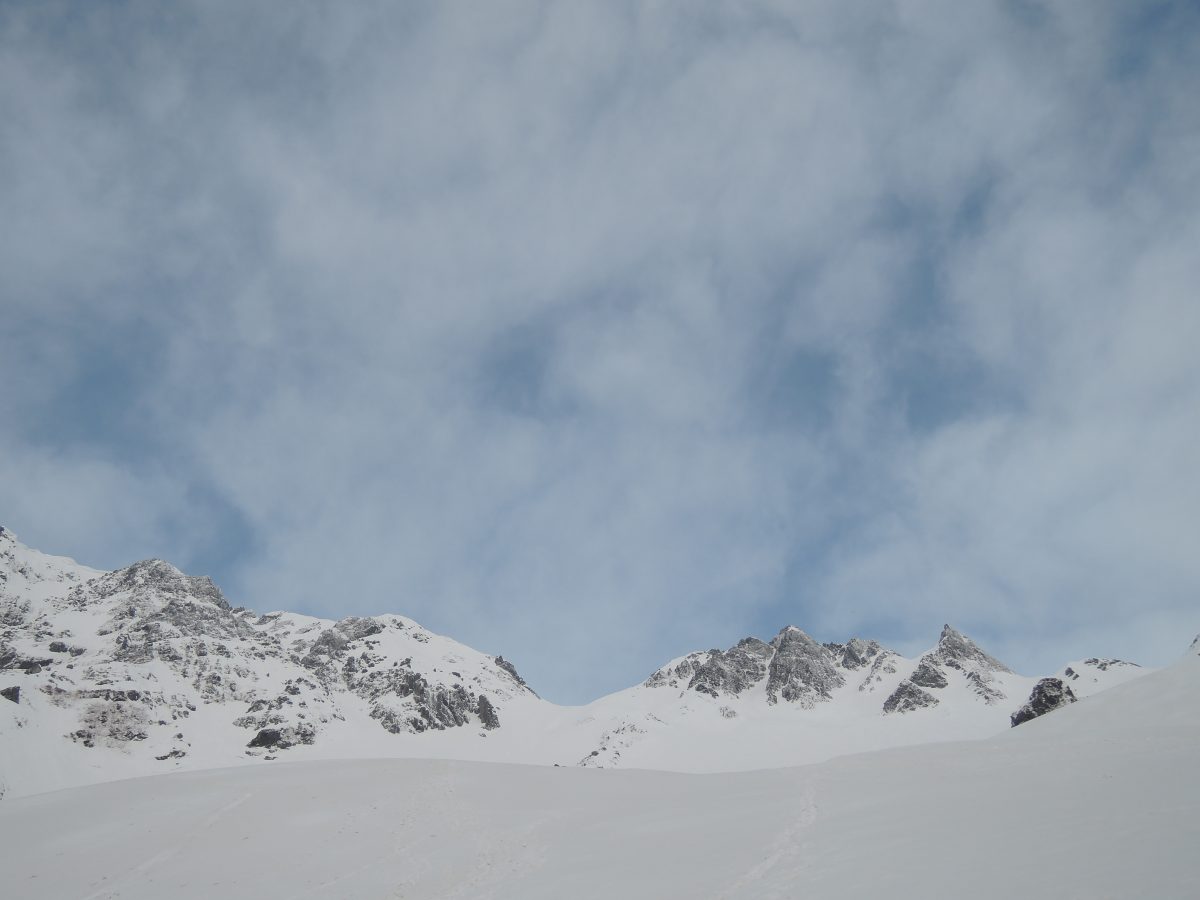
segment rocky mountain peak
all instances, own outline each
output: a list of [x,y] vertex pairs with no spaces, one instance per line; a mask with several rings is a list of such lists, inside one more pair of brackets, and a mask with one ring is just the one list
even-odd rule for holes
[[148,559],[101,576],[90,583],[89,588],[98,599],[107,599],[119,593],[129,592],[135,599],[152,595],[168,599],[208,602],[223,610],[230,610],[231,606],[215,583],[207,576],[189,576],[171,564],[159,559]]
[[[926,689],[940,690],[949,686],[951,677],[965,677],[969,686],[985,703],[992,705],[1006,699],[996,680],[997,674],[1013,674],[1008,667],[984,651],[971,639],[946,623],[943,628],[936,647],[921,657],[911,675],[901,683],[885,703],[883,711],[904,713],[937,705],[940,700]],[[949,670],[955,670],[958,674],[952,676]]]
[[769,666],[767,687],[768,701],[773,703],[780,699],[809,707],[820,701],[829,699],[831,690],[845,684],[845,679],[836,669],[833,657],[829,650],[800,629],[793,626],[785,626],[770,643],[775,650]]
[[1011,669],[984,651],[972,639],[945,623],[936,648],[929,656],[936,657],[937,662],[957,668],[969,668],[976,671],[1010,673]]

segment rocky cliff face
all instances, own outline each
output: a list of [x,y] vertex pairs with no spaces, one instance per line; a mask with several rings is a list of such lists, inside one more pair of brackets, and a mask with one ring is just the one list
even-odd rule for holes
[[740,696],[757,688],[763,692],[768,703],[786,702],[808,707],[829,699],[832,691],[846,683],[846,673],[867,667],[884,650],[876,643],[855,638],[845,644],[820,644],[795,626],[784,627],[769,644],[755,637],[744,638],[726,651],[715,649],[691,654],[660,669],[643,682],[646,687],[671,687],[694,691],[716,698]]
[[755,638],[746,638],[727,651],[711,650],[704,661],[697,665],[688,684],[688,688],[717,698],[723,694],[739,695],[762,680],[775,653],[771,646]]
[[887,653],[878,642],[865,640],[858,638],[852,638],[846,644],[828,643],[823,646],[830,652],[836,665],[848,671],[857,671],[869,666],[874,662],[881,653]]
[[845,684],[845,677],[837,668],[832,652],[798,628],[786,627],[771,641],[775,652],[771,660],[766,690],[769,703],[776,703],[779,699],[810,708],[818,702],[830,700],[832,690]]
[[698,692],[714,698],[737,697],[760,691],[768,704],[787,703],[810,709],[827,701],[852,678],[859,693],[870,693],[890,681],[889,694],[880,707],[883,713],[906,713],[938,705],[937,693],[951,685],[952,679],[965,685],[982,702],[991,706],[1007,699],[999,678],[1013,674],[1010,669],[960,632],[946,624],[934,649],[922,656],[907,677],[898,683],[892,678],[904,662],[899,655],[875,642],[855,637],[844,643],[819,643],[795,626],[784,627],[769,643],[748,636],[727,650],[716,649],[693,653],[658,670],[643,684],[648,687],[668,687]]

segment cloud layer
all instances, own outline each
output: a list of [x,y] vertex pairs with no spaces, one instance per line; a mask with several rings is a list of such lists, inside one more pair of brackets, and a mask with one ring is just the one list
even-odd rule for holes
[[930,642],[945,619],[975,632],[1012,665],[1034,671],[1092,652],[1165,662],[1199,627],[1195,446],[1200,446],[1200,216],[1200,17],[1191,3],[995,2],[764,3],[354,4],[7,5],[0,13],[0,297],[5,325],[0,331],[0,519],[32,544],[110,568],[152,554],[214,574],[238,603],[331,615],[399,611],[469,643],[509,655],[550,698],[579,701],[633,682],[671,655],[796,623],[829,640],[862,631],[913,651]]

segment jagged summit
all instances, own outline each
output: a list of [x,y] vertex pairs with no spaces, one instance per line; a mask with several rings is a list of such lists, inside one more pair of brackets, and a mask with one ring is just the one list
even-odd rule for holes
[[96,597],[102,599],[127,591],[137,598],[155,596],[212,603],[223,610],[232,608],[221,591],[209,576],[189,576],[173,565],[161,559],[149,559],[138,562],[109,574],[102,576],[93,583],[92,589]]
[[955,663],[968,664],[978,669],[1003,672],[1012,672],[1008,667],[982,650],[977,643],[948,624],[944,624],[935,653],[944,664],[951,665]]
[[[856,684],[857,691],[870,693],[897,671],[899,656],[876,641],[854,637],[843,643],[819,643],[798,626],[787,625],[768,643],[754,637],[743,638],[727,650],[714,649],[690,654],[667,664],[646,679],[645,686],[681,688],[717,698],[746,696],[760,691],[768,704],[787,703],[809,708],[831,700],[835,692],[845,686],[849,675],[868,668],[867,677]],[[916,662],[881,707],[883,712],[906,712],[937,705],[940,701],[926,689],[939,690],[964,679],[972,692],[986,703],[996,703],[1006,696],[995,678],[1013,674],[1009,668],[984,650],[970,638],[948,624],[944,626],[935,647]]]
[[901,682],[884,703],[883,712],[888,713],[907,713],[940,705],[944,690],[963,685],[976,697],[989,705],[995,705],[1007,699],[1003,682],[1014,673],[1005,665],[984,651],[972,639],[945,623],[935,648],[922,656],[907,679]]
[[806,706],[830,699],[832,690],[845,684],[845,677],[837,669],[835,661],[830,651],[799,628],[788,626],[781,630],[771,643],[775,651],[769,666],[769,675],[766,687],[768,702],[775,703],[780,699]]

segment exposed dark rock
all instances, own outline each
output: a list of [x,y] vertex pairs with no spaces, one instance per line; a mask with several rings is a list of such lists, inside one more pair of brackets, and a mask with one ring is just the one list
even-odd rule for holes
[[24,625],[30,610],[28,601],[21,602],[14,599],[0,601],[0,625],[7,626],[19,626]]
[[965,676],[973,690],[989,705],[1004,699],[1004,695],[992,682],[995,672],[1011,672],[1005,665],[986,653],[973,641],[947,624],[943,629],[937,647],[922,657],[917,668],[905,683],[932,688],[942,688],[948,684],[945,669],[955,669]]
[[69,648],[65,642],[56,640],[50,643],[48,649],[50,652],[59,653],[64,653],[68,652]]
[[189,576],[163,560],[152,559],[139,562],[95,579],[86,586],[96,597],[103,599],[124,591],[132,591],[135,597],[152,590],[161,595],[205,601],[227,611],[232,609],[218,587],[206,576]]
[[946,665],[954,668],[984,672],[998,672],[1011,673],[1010,669],[998,660],[988,654],[969,638],[946,623],[939,639],[938,646],[923,658],[937,664]]
[[519,674],[515,666],[510,661],[505,660],[503,656],[496,656],[492,660],[499,668],[505,672],[520,686],[537,695],[527,683]]
[[882,682],[884,674],[895,674],[896,670],[895,661],[896,656],[893,651],[881,650],[874,658],[867,674],[858,687],[858,691],[873,692],[876,685]]
[[[1082,665],[1086,665],[1097,669],[1100,671],[1107,671],[1111,668],[1128,667],[1139,667],[1136,663],[1127,662],[1119,659],[1103,658],[1090,658],[1083,661]],[[1077,678],[1079,674],[1069,667],[1064,673],[1072,677]]]
[[773,648],[759,639],[747,637],[724,653],[718,650],[710,651],[707,660],[697,667],[688,685],[690,689],[716,697],[726,694],[736,695],[761,681],[767,672],[767,665],[774,653]]
[[948,680],[940,670],[928,660],[922,659],[914,672],[908,679],[912,684],[922,687],[939,689],[948,686]]
[[853,638],[845,644],[828,643],[824,645],[832,654],[836,663],[842,667],[851,670],[858,670],[868,665],[883,649],[879,643],[873,640],[867,641],[860,638]]
[[69,736],[88,747],[94,747],[98,741],[110,747],[121,747],[131,742],[145,740],[149,737],[149,720],[143,708],[137,704],[108,701],[94,701],[85,708],[80,718],[81,728]]
[[19,703],[20,691],[20,687],[15,685],[0,690],[0,696],[14,703]]
[[303,724],[295,727],[275,728],[262,728],[246,746],[250,748],[286,749],[299,744],[313,744],[315,739],[315,730],[311,725]]
[[357,640],[380,633],[384,630],[384,626],[373,618],[367,617],[357,617],[351,616],[338,621],[333,628],[344,635],[347,641]]
[[1067,705],[1076,701],[1076,697],[1070,687],[1065,685],[1060,678],[1043,678],[1035,685],[1028,700],[1021,708],[1011,715],[1011,723],[1013,727]]
[[278,745],[282,738],[282,733],[280,729],[274,728],[263,728],[251,740],[247,745],[249,747],[274,747]]
[[967,682],[974,692],[988,704],[993,705],[1001,700],[1005,699],[1006,695],[993,684],[989,675],[974,671],[966,672]]
[[[479,703],[477,697],[460,684],[452,686],[433,685],[421,674],[407,669],[395,668],[369,672],[358,685],[358,692],[372,700],[371,717],[377,719],[385,729],[393,733],[440,730],[466,725],[473,715],[478,715]],[[395,700],[408,701],[398,705]]]
[[489,730],[498,728],[500,724],[498,716],[494,707],[486,695],[480,694],[476,706],[476,712],[484,728]]
[[775,651],[770,663],[767,686],[768,701],[773,703],[780,699],[809,707],[820,701],[829,699],[831,690],[846,683],[844,677],[835,667],[829,651],[797,627],[787,626],[771,641]]
[[382,632],[385,627],[374,619],[367,617],[348,617],[339,621],[332,627],[322,632],[312,644],[307,655],[301,660],[302,664],[327,680],[336,676],[331,664],[343,655],[351,642]]
[[36,674],[41,672],[43,668],[50,666],[54,663],[54,659],[24,657],[15,650],[11,648],[0,646],[0,670],[20,670],[28,674]]
[[707,662],[712,653],[720,651],[713,651],[693,652],[673,665],[669,664],[659,669],[642,683],[647,687],[659,687],[663,686],[678,687],[682,684],[685,688],[698,669]]
[[899,685],[883,704],[883,710],[884,714],[899,713],[908,713],[923,708],[935,706],[939,703],[937,698],[906,680]]
[[102,688],[100,689],[86,689],[75,692],[76,696],[82,699],[93,699],[114,702],[137,701],[141,700],[143,696],[142,692],[136,689],[120,690]]

